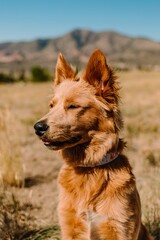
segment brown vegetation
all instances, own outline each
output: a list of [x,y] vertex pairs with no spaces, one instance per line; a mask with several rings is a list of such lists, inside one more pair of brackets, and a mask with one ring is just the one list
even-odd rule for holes
[[[19,159],[24,167],[25,179],[24,181],[25,187],[21,188],[7,187],[7,191],[13,193],[21,206],[26,206],[26,204],[31,204],[32,210],[26,209],[32,219],[29,224],[31,229],[43,227],[57,223],[56,211],[57,201],[57,193],[56,180],[61,162],[53,152],[43,148],[41,144],[34,135],[33,126],[34,122],[41,116],[46,113],[46,108],[52,95],[52,83],[30,84],[0,85],[0,110],[8,111],[10,116],[15,116],[16,121],[13,125],[12,117],[10,117],[8,124],[12,124],[12,128],[20,123],[22,126],[21,130],[14,131],[10,146],[18,141],[20,142],[15,145],[12,152],[18,152]],[[122,135],[128,143],[127,154],[128,155],[137,179],[137,183],[141,198],[143,211],[143,219],[151,229],[157,237],[156,240],[160,240],[160,212],[160,189],[160,170],[159,166],[160,152],[159,148],[160,142],[159,137],[160,133],[159,122],[159,107],[160,72],[141,72],[135,71],[133,72],[119,73],[119,80],[122,87],[121,94],[123,99],[122,110],[124,117],[125,127]]]

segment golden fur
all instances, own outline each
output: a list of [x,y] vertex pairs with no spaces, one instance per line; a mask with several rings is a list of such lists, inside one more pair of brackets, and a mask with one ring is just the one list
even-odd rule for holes
[[[152,238],[147,231],[141,222],[141,209],[139,197],[135,183],[135,178],[127,158],[122,152],[125,145],[122,139],[119,138],[119,132],[123,125],[118,103],[119,99],[118,91],[119,89],[117,80],[113,73],[106,63],[106,58],[100,50],[95,50],[91,56],[84,72],[81,76],[76,75],[76,71],[68,65],[62,54],[59,55],[56,67],[56,74],[55,81],[54,96],[50,104],[50,111],[38,122],[47,124],[48,128],[41,134],[41,138],[45,145],[54,150],[59,150],[64,160],[64,164],[61,169],[58,177],[59,187],[59,202],[58,211],[62,237],[63,240],[146,240],[151,240]],[[99,166],[97,165],[107,153],[120,153],[117,158],[109,163]]]

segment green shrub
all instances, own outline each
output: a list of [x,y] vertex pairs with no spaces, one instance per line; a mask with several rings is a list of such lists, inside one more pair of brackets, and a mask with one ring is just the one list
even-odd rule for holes
[[32,66],[31,73],[31,80],[34,82],[42,82],[50,80],[50,75],[47,70],[41,67],[37,66],[33,67]]

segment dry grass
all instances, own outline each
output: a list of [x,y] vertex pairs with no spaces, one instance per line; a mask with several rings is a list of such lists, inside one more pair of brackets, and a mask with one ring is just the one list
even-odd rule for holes
[[127,154],[131,162],[136,177],[138,189],[139,190],[142,204],[143,219],[149,229],[156,238],[158,240],[160,239],[160,177],[159,179],[160,171],[160,129],[159,125],[160,107],[159,109],[160,103],[159,93],[160,85],[160,73],[156,72],[134,72],[132,73],[122,73],[121,78],[123,101],[122,109],[125,121],[123,134],[128,142]]
[[160,207],[160,177],[159,179],[160,171],[160,147],[159,149],[160,143],[160,129],[159,124],[160,108],[158,107],[160,104],[159,92],[160,86],[160,73],[154,72],[135,72],[131,74],[130,73],[122,74],[121,78],[123,89],[123,99],[124,97],[123,111],[125,123],[125,127],[124,134],[128,142],[128,146],[127,153],[131,161],[137,180],[138,187],[141,196],[143,209],[145,210],[146,204],[152,206],[156,204]]
[[[0,105],[0,109],[8,109],[6,113],[1,113],[0,121],[3,143],[0,162],[1,166],[4,164],[4,159],[8,159],[8,170],[3,170],[3,172],[12,173],[10,178],[7,175],[6,179],[15,179],[10,182],[16,181],[18,175],[21,183],[23,180],[22,164],[25,168],[25,177],[33,180],[27,187],[17,190],[12,188],[8,191],[13,191],[20,202],[24,202],[24,195],[26,200],[33,205],[32,213],[36,219],[36,230],[26,233],[26,239],[50,239],[49,235],[54,232],[58,234],[58,230],[55,230],[56,227],[47,228],[45,227],[57,222],[55,209],[57,204],[57,197],[56,178],[61,162],[57,160],[54,153],[45,149],[34,134],[33,127],[33,123],[47,112],[47,108],[52,90],[51,83],[42,84],[12,85],[0,86],[0,94],[1,98]],[[126,152],[129,158],[136,176],[138,189],[141,197],[143,213],[143,218],[151,232],[156,236],[156,240],[160,239],[160,169],[160,137],[159,117],[160,115],[160,99],[159,95],[160,83],[160,72],[133,72],[119,73],[122,90],[122,110],[124,117],[125,126],[122,135],[128,142]],[[5,117],[5,128],[3,122],[5,114],[8,114],[8,121]],[[11,123],[11,129],[6,130],[7,123]],[[21,130],[16,130],[17,124],[22,126]],[[1,170],[1,179],[5,179],[4,174]],[[52,239],[58,239],[58,235]],[[12,119],[13,114],[16,122]],[[41,237],[36,238],[39,233]],[[13,143],[13,149],[10,148]],[[13,135],[10,131],[14,131]],[[18,162],[22,159],[22,163]],[[2,169],[6,169],[3,165]],[[29,195],[29,199],[25,197]]]
[[5,184],[16,186],[22,186],[24,181],[24,175],[23,166],[20,157],[20,141],[18,138],[17,132],[20,131],[19,126],[20,126],[17,122],[15,118],[13,113],[8,109],[1,109],[0,116],[0,140],[1,138],[0,145],[0,184],[3,185],[7,185]]
[[29,232],[29,224],[30,218],[29,213],[31,209],[31,207],[29,204],[25,206],[25,205],[22,206],[15,198],[13,194],[11,192],[0,189],[1,190],[0,195],[0,239],[7,240],[18,240],[18,239],[22,232],[26,231],[28,229]]

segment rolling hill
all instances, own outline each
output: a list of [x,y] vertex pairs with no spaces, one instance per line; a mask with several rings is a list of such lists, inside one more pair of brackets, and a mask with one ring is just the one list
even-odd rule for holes
[[33,41],[23,42],[14,42],[0,43],[0,71],[11,71],[28,70],[34,65],[38,65],[52,69],[57,58],[58,53],[62,52],[67,59],[72,63],[84,64],[87,60],[92,51],[97,48],[101,49],[105,54],[109,60],[112,65],[122,68],[160,68],[160,42],[156,42],[146,38],[135,38],[127,36],[114,32],[95,32],[81,29],[77,29],[60,37],[51,39],[38,39]]

